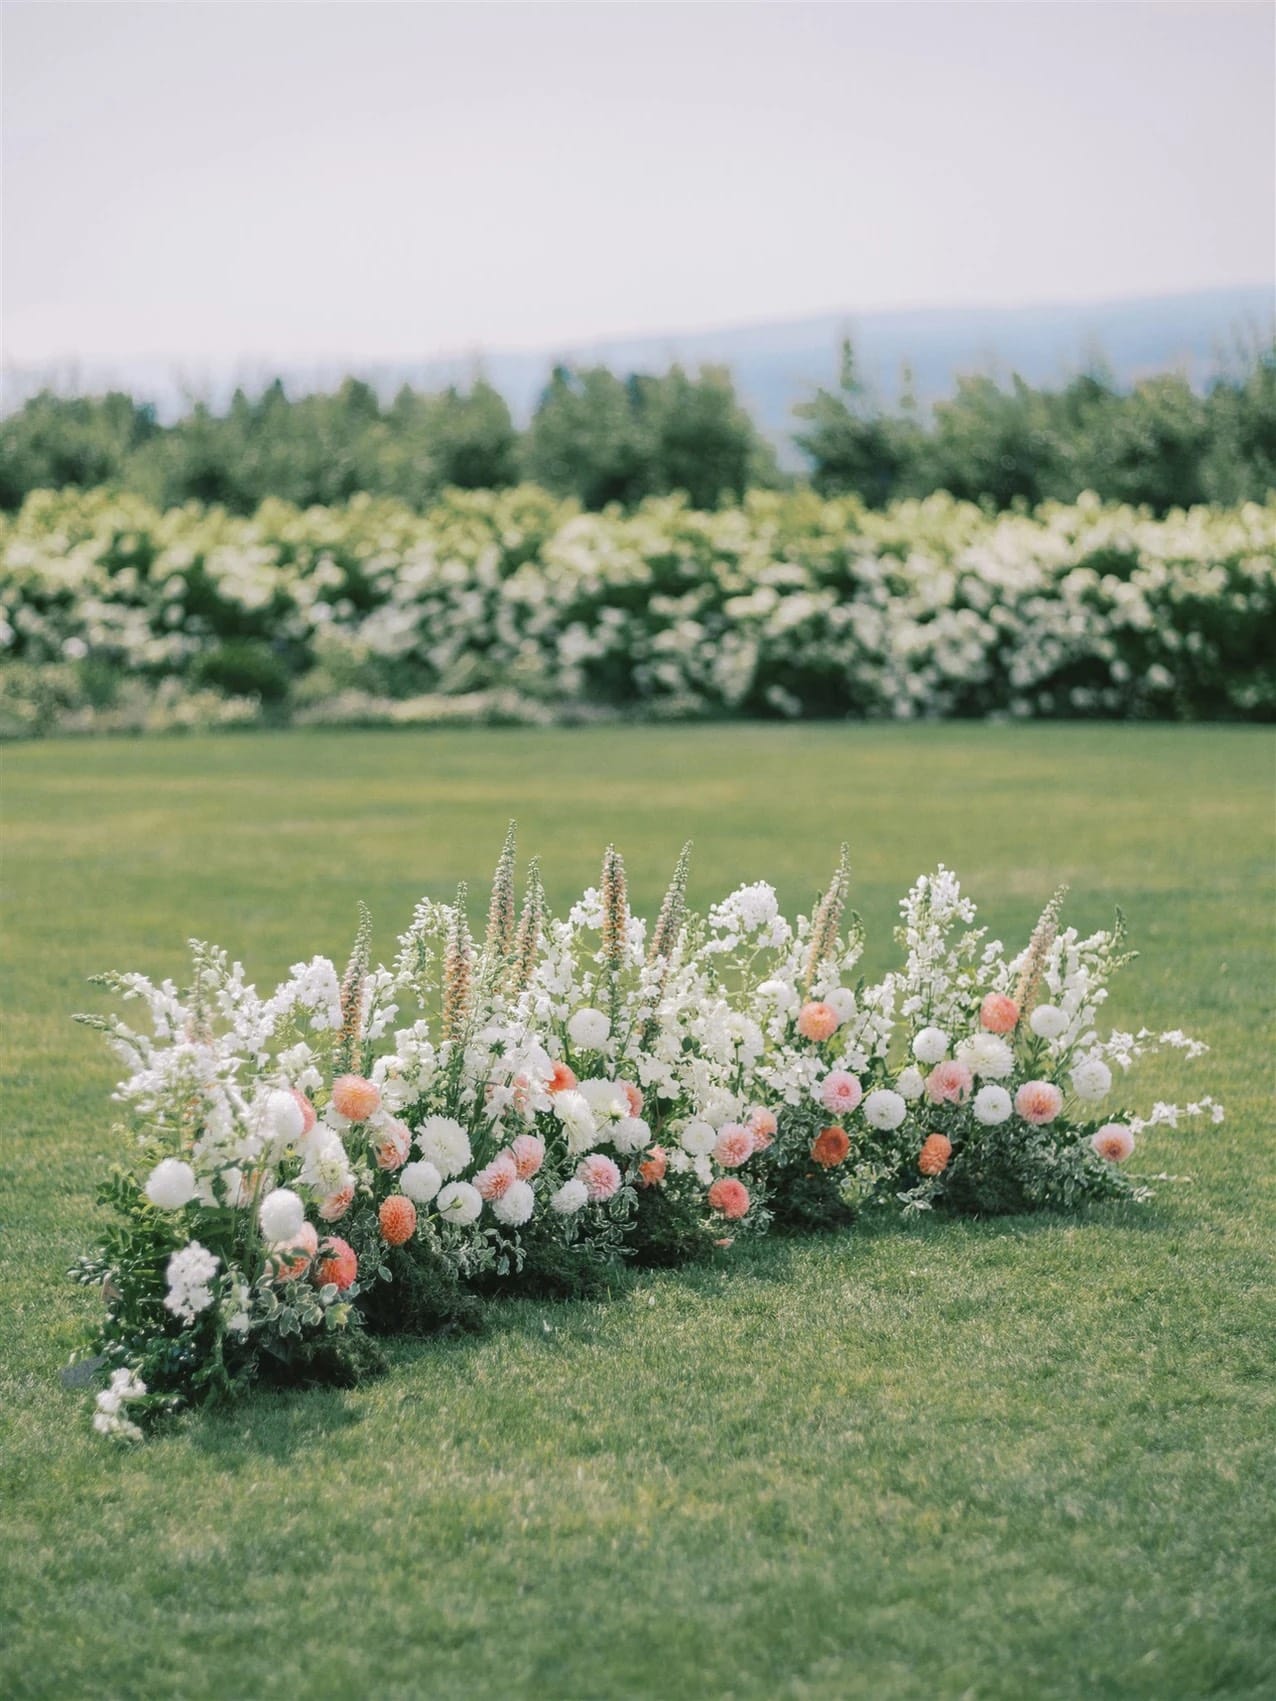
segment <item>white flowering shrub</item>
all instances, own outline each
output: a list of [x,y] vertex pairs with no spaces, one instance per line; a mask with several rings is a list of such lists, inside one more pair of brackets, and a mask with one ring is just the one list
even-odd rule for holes
[[7,731],[215,723],[256,718],[426,720],[451,713],[517,719],[622,708],[659,715],[1044,716],[1272,718],[1276,681],[1264,635],[1276,610],[1276,504],[1176,512],[1163,519],[1093,499],[994,516],[941,494],[879,512],[809,493],[753,493],[734,511],[696,513],[674,498],[651,500],[631,513],[587,514],[529,487],[498,493],[452,493],[426,514],[364,496],[341,508],[300,510],[272,500],[250,519],[192,505],[162,514],[133,495],[40,491],[0,524],[0,719]]
[[1206,1048],[1178,1032],[1099,1034],[1109,978],[1126,959],[1123,924],[1085,939],[1060,926],[1060,894],[1049,904],[1025,949],[1010,957],[975,924],[975,910],[947,869],[918,880],[902,906],[903,967],[871,985],[859,973],[863,930],[846,908],[850,879],[846,853],[812,914],[789,921],[766,882],[743,886],[699,916],[686,911],[687,846],[652,925],[630,912],[623,860],[609,847],[599,879],[560,920],[549,913],[534,861],[518,904],[512,824],[493,881],[482,939],[472,937],[464,886],[451,904],[421,900],[389,966],[374,966],[366,910],[344,973],[322,955],[298,963],[276,991],[262,998],[225,953],[196,943],[188,989],[130,974],[102,977],[108,990],[147,1009],[143,1028],[114,1017],[81,1017],[107,1035],[128,1069],[116,1095],[135,1127],[139,1162],[114,1172],[104,1194],[116,1214],[102,1244],[75,1268],[105,1301],[95,1343],[110,1377],[94,1413],[103,1434],[134,1440],[147,1414],[228,1394],[254,1379],[352,1381],[377,1362],[372,1334],[475,1323],[484,1294],[575,1295],[612,1288],[628,1263],[673,1264],[766,1230],[844,1227],[868,1203],[995,1213],[1150,1195],[1123,1167],[1143,1127],[1222,1112],[1211,1098],[1138,1116],[1111,1103],[1115,1077],[1159,1044],[1196,1054]]

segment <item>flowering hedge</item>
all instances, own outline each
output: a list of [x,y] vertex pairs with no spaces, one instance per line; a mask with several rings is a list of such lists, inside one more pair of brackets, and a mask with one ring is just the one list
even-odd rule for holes
[[1276,504],[1173,513],[1165,519],[1091,499],[996,517],[942,495],[876,512],[809,493],[755,493],[734,511],[697,513],[675,499],[652,500],[632,513],[585,514],[531,486],[501,493],[452,493],[423,516],[391,501],[359,497],[343,508],[301,510],[268,501],[251,520],[192,505],[164,513],[129,495],[36,492],[0,529],[0,713],[9,732],[261,718],[416,720],[450,713],[531,719],[602,710],[659,715],[1104,716],[1270,718],[1276,708],[1276,681],[1264,635],[1276,613]]
[[685,850],[653,926],[630,913],[622,859],[609,848],[600,879],[561,920],[549,915],[535,862],[517,907],[513,828],[496,869],[482,942],[471,939],[464,887],[453,904],[421,901],[389,967],[373,966],[365,911],[344,976],[323,956],[300,962],[272,995],[262,998],[223,952],[196,943],[190,989],[133,975],[103,977],[107,988],[147,1006],[149,1033],[111,1017],[81,1017],[107,1034],[129,1069],[117,1095],[134,1125],[138,1162],[113,1173],[104,1194],[115,1215],[102,1244],[75,1269],[105,1300],[96,1345],[111,1382],[97,1397],[97,1428],[132,1440],[143,1416],[230,1393],[257,1378],[352,1381],[376,1359],[375,1333],[472,1325],[487,1293],[566,1295],[611,1289],[626,1264],[669,1264],[722,1251],[744,1234],[848,1225],[864,1207],[1001,1213],[1151,1195],[1124,1167],[1144,1126],[1222,1112],[1210,1097],[1185,1108],[1158,1103],[1148,1118],[1109,1105],[1115,1074],[1158,1046],[1205,1050],[1181,1033],[1098,1033],[1109,977],[1126,959],[1123,924],[1085,938],[1061,925],[1058,893],[1022,950],[1011,954],[975,926],[975,909],[946,869],[918,880],[902,904],[903,966],[870,985],[857,976],[863,930],[845,911],[850,876],[845,856],[811,916],[788,921],[765,882],[741,887],[701,917],[687,911]]

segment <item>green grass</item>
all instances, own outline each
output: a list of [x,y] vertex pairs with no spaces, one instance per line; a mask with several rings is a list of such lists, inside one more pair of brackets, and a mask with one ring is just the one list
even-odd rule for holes
[[[1271,1105],[1272,740],[1256,728],[786,727],[251,736],[14,748],[5,757],[7,898],[0,1374],[0,1692],[13,1697],[347,1697],[842,1701],[846,1698],[1269,1697],[1276,1691],[1272,1218],[1276,1185]],[[504,1305],[485,1338],[404,1344],[388,1377],[357,1392],[256,1397],[223,1414],[183,1418],[142,1449],[114,1452],[89,1433],[82,1396],[62,1391],[57,1374],[93,1304],[61,1276],[98,1221],[92,1195],[112,1153],[109,1059],[67,1016],[93,1002],[83,978],[108,965],[179,974],[187,935],[226,943],[263,982],[313,950],[344,953],[360,895],[373,905],[385,954],[417,895],[483,879],[511,813],[561,905],[592,877],[607,838],[626,851],[636,902],[653,905],[684,837],[696,838],[695,901],[765,875],[796,905],[828,875],[840,837],[851,839],[873,970],[888,962],[895,903],[916,873],[942,859],[958,869],[999,935],[1020,936],[1059,879],[1072,882],[1071,917],[1087,928],[1124,903],[1142,956],[1119,983],[1113,1021],[1188,1028],[1215,1048],[1193,1067],[1171,1061],[1149,1098],[1217,1091],[1229,1108],[1222,1128],[1146,1139],[1145,1167],[1191,1176],[1148,1208],[983,1225],[925,1220],[821,1242],[762,1243],[729,1269],[651,1276],[609,1305]]]

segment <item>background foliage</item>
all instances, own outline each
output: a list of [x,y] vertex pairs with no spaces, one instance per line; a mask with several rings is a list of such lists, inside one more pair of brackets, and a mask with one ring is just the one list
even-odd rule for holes
[[[682,490],[698,508],[735,501],[749,488],[784,483],[771,445],[755,426],[724,367],[622,375],[596,367],[556,369],[526,430],[517,431],[503,397],[485,381],[428,395],[405,387],[386,404],[366,382],[350,378],[334,393],[288,398],[278,381],[254,399],[239,391],[221,415],[199,402],[177,423],[161,426],[151,409],[126,395],[64,399],[45,392],[0,423],[0,508],[15,509],[31,490],[110,483],[136,492],[164,507],[196,499],[247,515],[269,496],[307,505],[340,502],[359,492],[393,496],[420,509],[447,487],[500,489],[529,478],[592,509]],[[1163,513],[1173,506],[1263,500],[1276,485],[1276,348],[1252,348],[1202,394],[1174,373],[1154,376],[1123,391],[1099,362],[1057,389],[973,375],[931,409],[919,409],[906,382],[899,407],[883,408],[859,380],[850,344],[846,344],[840,385],[799,405],[796,441],[821,493],[855,493],[873,505],[939,490],[995,507],[1075,498],[1084,490]]]

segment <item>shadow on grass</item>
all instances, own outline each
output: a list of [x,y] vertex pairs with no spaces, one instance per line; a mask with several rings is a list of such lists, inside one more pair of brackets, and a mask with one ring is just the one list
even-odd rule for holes
[[[787,1285],[796,1279],[795,1266],[817,1253],[856,1263],[863,1280],[872,1281],[872,1247],[888,1240],[900,1245],[945,1241],[984,1246],[1012,1258],[1023,1243],[1059,1233],[1164,1232],[1176,1226],[1173,1211],[1153,1203],[1136,1209],[1119,1201],[1071,1212],[1042,1212],[981,1218],[934,1212],[903,1219],[885,1212],[866,1215],[852,1229],[839,1233],[777,1236],[742,1240],[728,1253],[672,1269],[627,1271],[613,1287],[588,1298],[493,1298],[486,1306],[482,1331],[448,1328],[431,1335],[379,1336],[386,1361],[385,1377],[370,1378],[363,1390],[391,1382],[416,1365],[439,1361],[455,1377],[465,1379],[475,1356],[493,1336],[506,1334],[556,1346],[581,1344],[612,1324],[616,1310],[667,1294],[710,1301],[727,1287],[736,1292]],[[258,1387],[232,1406],[189,1414],[185,1426],[187,1442],[232,1474],[257,1458],[284,1464],[322,1438],[327,1442],[357,1428],[373,1408],[355,1389],[318,1386]],[[427,1397],[402,1386],[394,1392],[397,1404],[413,1404]]]

